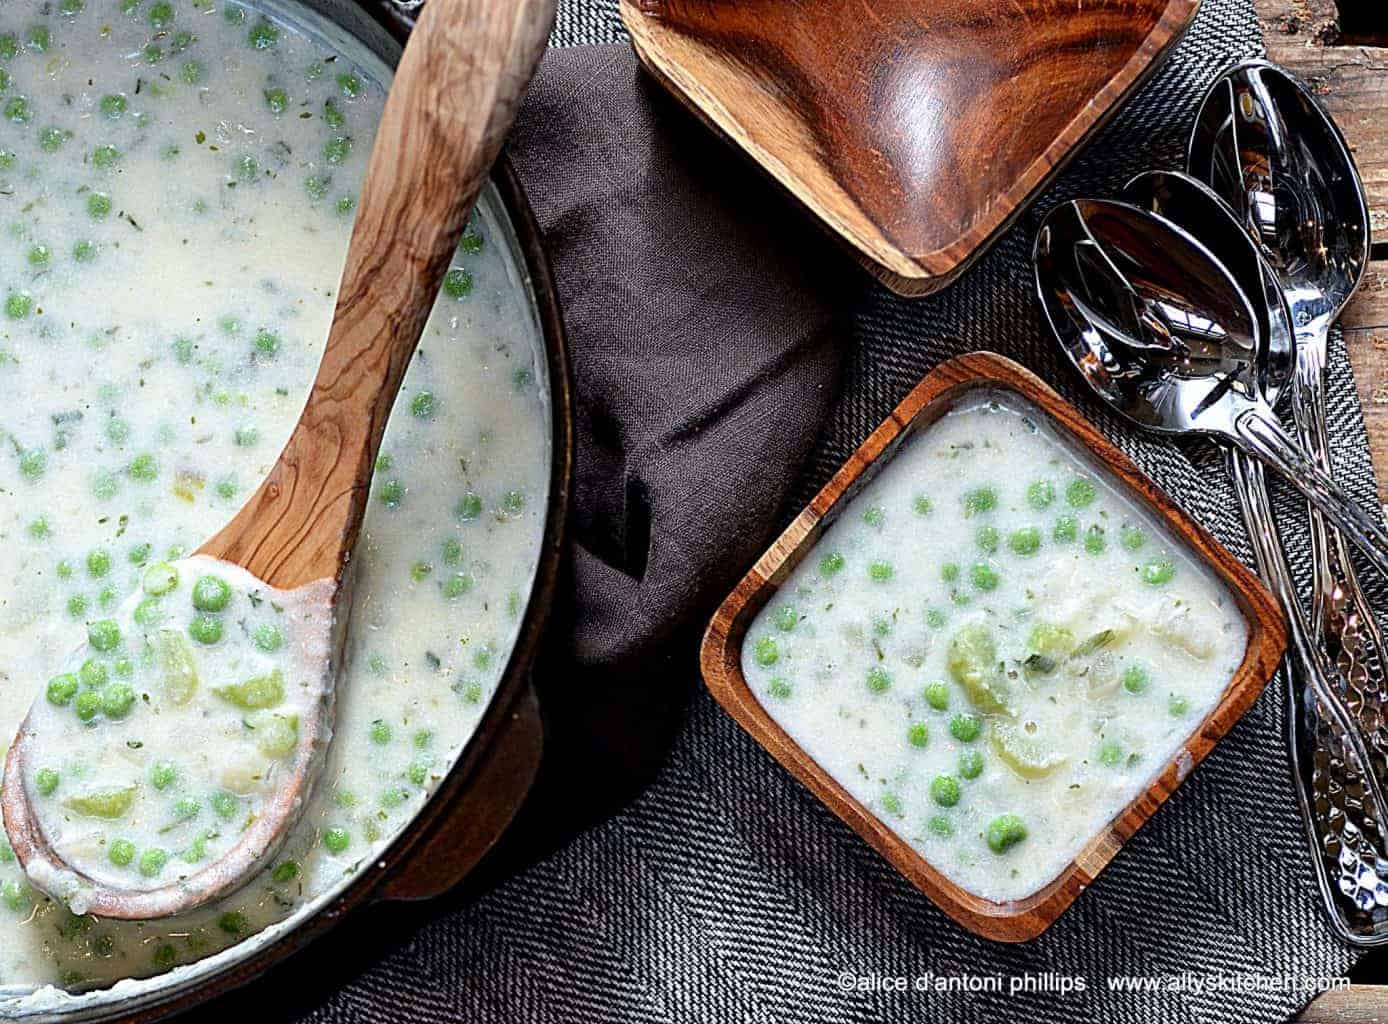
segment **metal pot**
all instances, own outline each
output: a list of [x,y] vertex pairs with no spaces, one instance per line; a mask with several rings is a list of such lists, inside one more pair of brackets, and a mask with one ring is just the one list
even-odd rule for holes
[[[61,993],[5,1004],[6,993],[0,993],[0,1019],[39,1024],[100,1021],[149,1022],[189,1009],[252,980],[343,920],[352,910],[372,902],[429,899],[459,884],[508,826],[536,777],[542,744],[542,731],[530,671],[556,588],[570,496],[573,451],[571,382],[560,311],[539,231],[518,179],[503,155],[478,203],[491,211],[502,230],[497,240],[508,247],[544,344],[551,401],[551,474],[545,524],[534,582],[511,657],[490,704],[467,747],[427,803],[384,852],[362,868],[343,889],[217,955],[151,978],[121,981],[110,988],[76,995]],[[420,4],[375,0],[257,0],[257,5],[289,23],[309,22],[314,33],[385,81],[399,57]]]

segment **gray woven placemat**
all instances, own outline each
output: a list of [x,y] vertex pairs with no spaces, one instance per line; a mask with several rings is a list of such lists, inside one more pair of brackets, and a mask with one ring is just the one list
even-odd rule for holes
[[[1010,948],[978,940],[953,925],[809,795],[700,692],[659,780],[631,806],[477,902],[438,917],[317,1009],[311,1019],[326,1021],[808,1021],[1155,1021],[1237,1022],[1282,1019],[1310,998],[1295,990],[1120,993],[1109,989],[1110,976],[1222,972],[1264,979],[1343,975],[1355,957],[1330,936],[1320,916],[1283,748],[1284,689],[1275,682],[1245,719],[1055,927],[1037,942]],[[908,303],[874,290],[855,314],[846,386],[801,489],[808,495],[929,368],[950,355],[976,348],[996,349],[1030,366],[1083,408],[1176,498],[1245,561],[1249,550],[1218,461],[1200,447],[1178,448],[1137,437],[1080,393],[1040,323],[1032,297],[1028,253],[1038,218],[1060,198],[1113,192],[1132,172],[1178,165],[1187,123],[1206,82],[1224,64],[1262,51],[1256,20],[1247,0],[1205,0],[1204,10],[1174,56],[1035,208],[959,283],[940,296]],[[1331,410],[1341,476],[1358,499],[1373,502],[1374,485],[1358,402],[1341,346],[1332,363]],[[998,976],[1002,993],[845,992],[844,973],[857,977]],[[560,5],[556,43],[613,42],[623,37],[611,0],[567,0]],[[1083,977],[1084,993],[1008,993],[1008,980],[1025,972]],[[1307,553],[1302,544],[1291,553],[1304,572]]]

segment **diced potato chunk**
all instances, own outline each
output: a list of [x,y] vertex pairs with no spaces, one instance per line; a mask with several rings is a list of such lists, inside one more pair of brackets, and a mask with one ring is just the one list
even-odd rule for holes
[[165,698],[175,705],[186,705],[194,696],[199,684],[198,672],[190,646],[181,633],[170,630],[161,630],[156,637],[156,648],[162,675],[162,681]]

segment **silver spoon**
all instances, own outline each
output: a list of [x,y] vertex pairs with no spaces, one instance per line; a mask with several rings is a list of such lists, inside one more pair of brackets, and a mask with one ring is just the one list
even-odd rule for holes
[[[1302,446],[1325,472],[1331,471],[1326,421],[1325,379],[1329,329],[1361,282],[1369,255],[1369,220],[1364,191],[1350,152],[1339,131],[1302,82],[1265,61],[1240,64],[1221,74],[1203,102],[1191,138],[1188,161],[1192,173],[1208,182],[1230,205],[1277,274],[1295,325],[1298,352],[1293,409]],[[1353,691],[1361,696],[1360,724],[1376,735],[1376,748],[1388,748],[1382,678],[1371,678],[1374,656],[1382,664],[1388,648],[1355,573],[1344,538],[1329,529],[1314,506],[1311,511],[1315,603],[1312,619]]]
[[[1272,512],[1262,465],[1230,445],[1225,453],[1260,573],[1278,596],[1287,617],[1292,643],[1284,659],[1290,695],[1288,720],[1298,797],[1322,900],[1333,927],[1347,941],[1360,946],[1380,944],[1388,938],[1352,912],[1336,895],[1343,894],[1361,914],[1374,903],[1381,884],[1377,870],[1381,852],[1364,834],[1365,824],[1377,835],[1378,805],[1354,806],[1345,796],[1361,788],[1372,751],[1352,727],[1355,716],[1342,694],[1336,666],[1320,646],[1300,604]],[[1261,379],[1265,397],[1273,406],[1296,369],[1293,330],[1278,279],[1226,204],[1205,184],[1183,174],[1157,171],[1140,174],[1125,186],[1122,196],[1200,238],[1240,285],[1259,319],[1266,354]],[[1318,770],[1313,757],[1318,747],[1331,756],[1324,770]],[[1340,854],[1348,848],[1354,854],[1346,861]]]
[[1054,208],[1042,224],[1033,253],[1038,293],[1052,326],[1070,358],[1093,388],[1122,414],[1153,431],[1170,434],[1206,434],[1233,443],[1285,477],[1360,546],[1370,561],[1388,576],[1388,530],[1373,520],[1324,472],[1297,448],[1260,392],[1257,379],[1258,343],[1254,312],[1235,281],[1204,246],[1174,225],[1133,205],[1105,200],[1077,200]]

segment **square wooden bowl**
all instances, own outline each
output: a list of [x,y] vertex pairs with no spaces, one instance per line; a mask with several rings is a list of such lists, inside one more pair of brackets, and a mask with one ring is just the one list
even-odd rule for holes
[[1194,18],[1200,0],[1088,0],[1079,4],[1037,0],[814,0],[620,0],[621,16],[640,60],[681,102],[739,147],[826,225],[885,286],[907,296],[933,292],[953,280],[1015,217],[1163,59]]
[[[1286,642],[1281,611],[1265,587],[1205,530],[1182,511],[1115,446],[1034,374],[1002,356],[980,351],[948,361],[927,375],[860,447],[745,576],[715,614],[702,641],[701,664],[706,685],[729,714],[794,775],[908,879],[960,924],[989,939],[1024,942],[1048,928],[1252,704],[1277,666]],[[1080,446],[1127,495],[1158,518],[1229,590],[1246,621],[1248,636],[1244,657],[1213,710],[1197,724],[1150,785],[1086,843],[1071,863],[1045,887],[1022,899],[1002,904],[984,899],[950,881],[819,766],[770,716],[748,685],[741,668],[742,646],[750,623],[848,503],[877,474],[904,441],[937,420],[967,394],[979,388],[1014,393],[1043,412],[1059,435]]]

